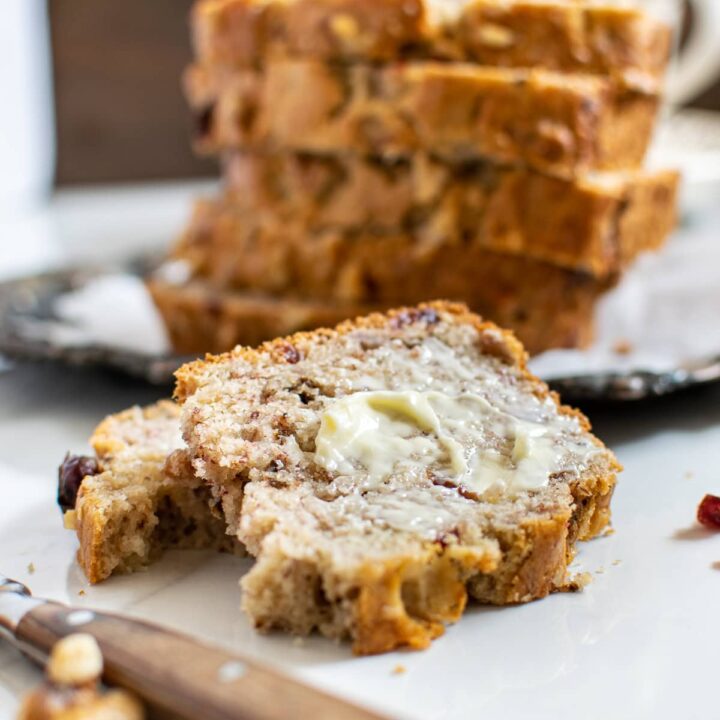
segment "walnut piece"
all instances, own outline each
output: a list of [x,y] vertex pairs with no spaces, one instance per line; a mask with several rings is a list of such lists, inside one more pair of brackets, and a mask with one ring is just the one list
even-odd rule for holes
[[59,641],[53,648],[47,667],[48,678],[54,683],[66,685],[81,685],[95,681],[101,676],[103,668],[103,660],[101,651],[96,641],[91,635],[84,633],[76,633],[68,636]]

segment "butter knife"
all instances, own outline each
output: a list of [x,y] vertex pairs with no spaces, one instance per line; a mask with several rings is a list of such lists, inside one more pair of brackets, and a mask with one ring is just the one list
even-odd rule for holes
[[204,720],[286,720],[290,718],[307,718],[311,720],[378,720],[382,716],[314,689],[257,662],[208,645],[183,634],[143,621],[82,608],[73,608],[56,602],[35,598],[23,584],[0,575],[0,634],[37,662],[44,664],[53,645],[64,636],[77,632],[89,633],[97,640],[104,658],[103,680],[110,685],[127,688],[145,701],[153,717]]

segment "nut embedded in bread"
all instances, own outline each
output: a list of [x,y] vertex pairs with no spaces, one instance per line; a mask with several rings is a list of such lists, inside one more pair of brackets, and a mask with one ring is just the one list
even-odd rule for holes
[[609,521],[609,503],[619,466],[613,455],[590,432],[585,417],[561,405],[542,383],[526,371],[524,350],[512,336],[455,304],[432,303],[362,318],[330,330],[302,334],[189,364],[178,371],[177,395],[183,402],[184,435],[196,474],[210,484],[230,529],[258,560],[242,581],[243,607],[260,629],[281,628],[303,634],[316,629],[331,637],[351,636],[357,653],[383,652],[401,646],[424,647],[461,615],[468,597],[499,604],[530,601],[562,587],[576,540],[594,537]]

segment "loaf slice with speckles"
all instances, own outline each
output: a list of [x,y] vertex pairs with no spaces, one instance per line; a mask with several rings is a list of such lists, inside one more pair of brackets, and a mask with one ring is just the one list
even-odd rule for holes
[[261,70],[245,70],[230,74],[197,64],[189,68],[185,77],[186,95],[198,118],[197,150],[213,153],[236,149],[260,151],[282,150],[323,154],[351,153],[396,158],[427,151],[449,162],[487,159],[495,162],[526,165],[542,172],[572,177],[584,171],[626,169],[641,166],[653,130],[659,102],[658,93],[634,88],[621,88],[601,76],[555,73],[537,69],[504,69],[458,63],[412,62],[340,67],[311,60],[292,60],[267,63]]
[[183,432],[195,474],[210,485],[230,530],[258,561],[242,581],[244,608],[259,629],[281,628],[301,635],[316,629],[329,637],[351,637],[357,654],[384,652],[399,647],[423,648],[462,614],[468,597],[492,604],[524,603],[565,587],[576,540],[595,537],[609,522],[609,504],[619,466],[613,454],[590,432],[586,418],[561,404],[545,385],[527,371],[525,352],[512,335],[470,313],[465,306],[440,302],[364,317],[331,329],[301,334],[191,363],[178,370],[176,394],[182,405]]
[[520,67],[536,66],[564,72],[580,72],[656,81],[662,76],[670,54],[671,29],[641,10],[610,3],[590,3],[573,0],[271,0],[199,0],[193,11],[193,32],[197,57],[203,62],[231,68],[254,67],[274,57],[303,57],[335,62],[404,60],[422,58],[470,62],[493,66]]

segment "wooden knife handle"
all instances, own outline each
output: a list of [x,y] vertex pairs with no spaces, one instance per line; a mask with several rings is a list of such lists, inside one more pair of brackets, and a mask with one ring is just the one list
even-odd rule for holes
[[94,636],[102,651],[105,662],[104,679],[110,684],[125,688],[137,694],[148,704],[153,717],[199,720],[282,720],[296,719],[321,720],[377,720],[381,716],[306,686],[291,678],[249,660],[203,644],[185,635],[148,623],[110,614],[76,609],[48,602],[31,610],[22,619],[16,629],[17,640],[48,653],[56,641],[67,635],[77,632],[86,632]]

